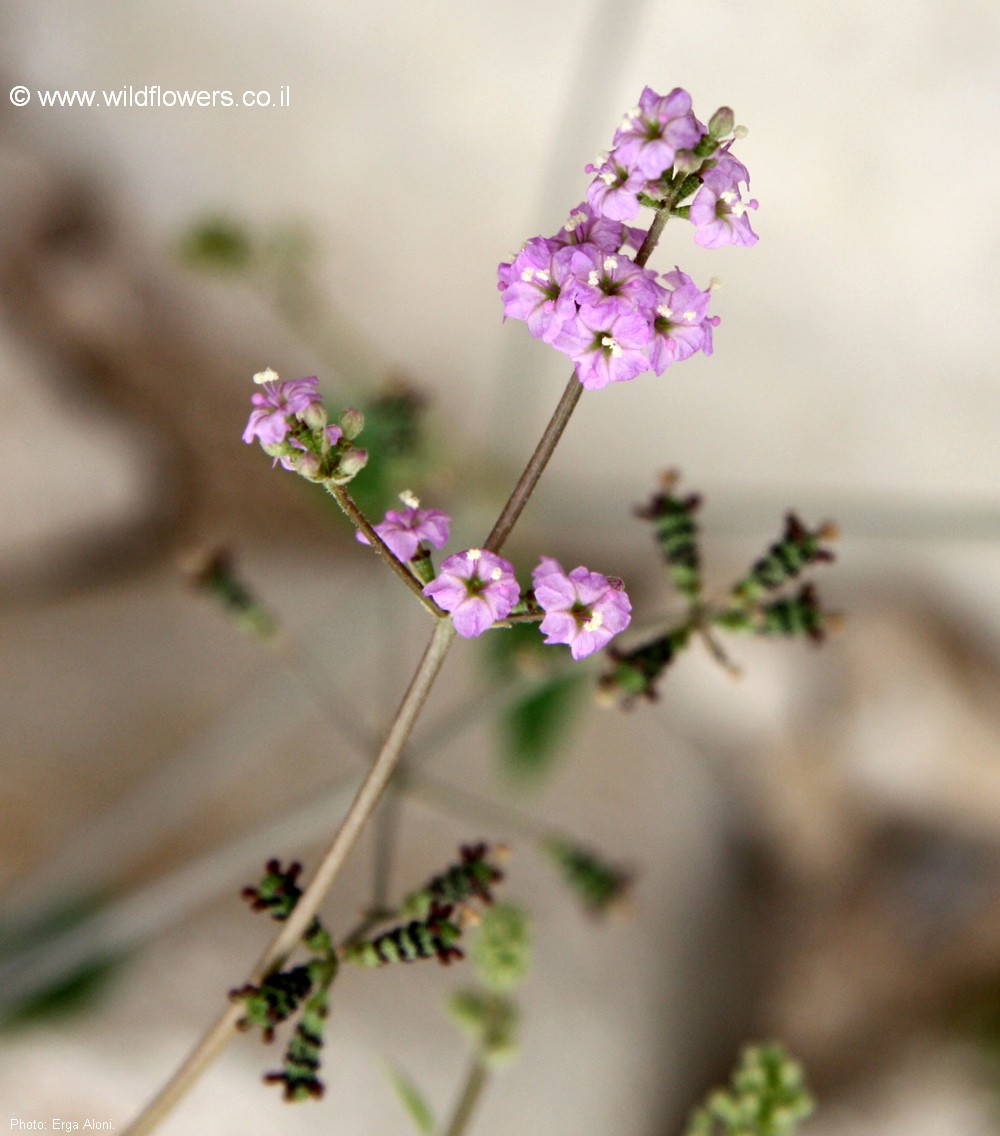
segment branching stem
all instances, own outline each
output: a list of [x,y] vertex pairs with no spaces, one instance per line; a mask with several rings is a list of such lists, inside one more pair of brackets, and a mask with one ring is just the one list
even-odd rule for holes
[[[457,632],[434,602],[423,596],[420,584],[386,546],[343,486],[326,486],[347,516],[437,620],[433,634],[379,752],[306,890],[247,980],[256,985],[268,974],[280,968],[297,946],[378,803],[399,762],[406,743]],[[216,1021],[171,1078],[125,1132],[125,1136],[142,1136],[153,1131],[187,1092],[232,1037],[244,1008],[232,1003]],[[573,374],[530,460],[483,547],[498,553],[522,513],[565,428],[584,388]],[[461,1136],[489,1074],[484,1064],[477,1059],[471,1070],[463,1095],[445,1136]],[[656,244],[670,211],[668,205],[658,211],[635,261],[643,266]]]

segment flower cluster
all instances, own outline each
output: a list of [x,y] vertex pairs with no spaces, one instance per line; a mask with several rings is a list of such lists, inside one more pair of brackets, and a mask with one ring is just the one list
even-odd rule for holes
[[644,233],[627,225],[643,204],[689,219],[695,226],[695,241],[712,249],[726,244],[751,245],[757,241],[746,212],[757,207],[756,200],[743,201],[739,186],[750,184],[747,168],[728,152],[735,137],[732,112],[722,107],[705,127],[692,113],[690,95],[678,88],[663,98],[647,87],[614,135],[612,151],[585,169],[595,175],[583,201],[555,237],[534,237],[497,270],[505,317],[525,320],[530,333],[565,354],[574,362],[578,379],[586,389],[598,389],[650,370],[659,375],[672,363],[682,361],[699,351],[712,354],[712,331],[720,319],[707,313],[711,290],[702,290],[679,268],[660,276],[622,250],[640,248]]
[[[511,562],[488,550],[470,549],[446,557],[435,573],[430,549],[442,549],[448,541],[451,518],[441,510],[423,507],[413,494],[406,490],[400,496],[404,509],[390,509],[373,529],[397,559],[406,564],[426,595],[451,616],[457,633],[466,638],[477,637],[496,624],[506,621],[516,609],[523,618],[539,620],[547,643],[567,643],[575,660],[594,653],[628,625],[631,607],[621,581],[579,567],[567,575],[556,561],[544,556],[533,574],[534,590],[523,599]],[[283,382],[269,369],[253,377],[263,389],[252,396],[253,409],[242,438],[246,443],[258,439],[265,451],[286,467],[313,481],[340,483],[350,480],[367,462],[367,454],[352,445],[363,424],[363,416],[353,408],[344,412],[338,424],[328,424],[315,376]],[[369,538],[359,530],[357,540],[367,544]]]
[[357,409],[349,408],[343,412],[338,424],[328,424],[327,414],[318,390],[318,380],[315,376],[279,382],[279,376],[269,368],[253,376],[262,389],[251,396],[253,408],[242,437],[247,444],[258,438],[263,449],[285,468],[313,481],[343,484],[353,479],[367,463],[367,452],[352,445],[364,426],[364,417]]
[[[581,566],[567,574],[553,558],[543,557],[532,573],[533,589],[523,610],[544,613],[539,626],[547,644],[568,644],[574,659],[581,659],[604,647],[612,637],[625,629],[630,621],[631,604],[620,579],[604,577]],[[422,590],[451,615],[458,635],[468,638],[477,637],[496,623],[508,618],[522,599],[511,562],[493,553],[475,548],[445,558],[435,579]]]

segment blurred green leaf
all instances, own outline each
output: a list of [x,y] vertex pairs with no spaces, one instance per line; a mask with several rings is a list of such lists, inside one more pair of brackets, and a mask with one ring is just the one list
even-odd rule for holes
[[[0,1028],[12,1028],[88,1010],[103,991],[121,960],[121,956],[105,952],[81,959],[75,966],[52,980],[49,985],[14,1002],[7,1002],[0,1013]],[[42,913],[27,926],[20,928],[13,934],[0,932],[0,957],[11,958],[32,948],[39,948],[76,927],[101,907],[102,899],[98,896],[84,896],[73,898]]]
[[500,992],[509,990],[525,979],[530,963],[530,935],[528,918],[524,910],[510,903],[499,903],[484,912],[469,951],[470,959],[481,982],[491,990]]
[[[500,715],[501,755],[503,770],[514,780],[521,783],[537,783],[549,772],[568,736],[587,681],[587,672],[582,669],[563,672],[543,679],[522,697],[503,709]],[[535,637],[539,638],[537,628],[532,627]]]
[[182,260],[193,267],[239,273],[247,271],[255,259],[252,237],[246,227],[235,219],[220,214],[205,218],[195,223],[182,235],[179,249]]
[[508,1063],[517,1053],[517,1032],[520,1016],[517,1004],[505,995],[479,990],[461,990],[451,994],[446,1003],[446,1011],[451,1021],[479,1051],[488,1065],[496,1067]]
[[386,1070],[389,1081],[401,1104],[420,1136],[433,1136],[435,1125],[434,1117],[424,1097],[410,1077],[397,1067],[391,1066]]

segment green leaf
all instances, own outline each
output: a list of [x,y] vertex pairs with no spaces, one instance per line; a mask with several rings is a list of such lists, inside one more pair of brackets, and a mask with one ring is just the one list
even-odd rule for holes
[[230,217],[220,215],[205,218],[193,225],[182,237],[179,250],[182,259],[188,264],[196,268],[220,270],[236,273],[245,271],[254,259],[253,240],[247,228],[240,222]]
[[504,770],[513,779],[522,783],[537,782],[547,774],[567,737],[587,678],[585,670],[559,673],[542,680],[525,695],[503,710],[500,717],[501,753]]
[[420,1136],[433,1136],[435,1125],[433,1114],[419,1089],[409,1077],[397,1067],[389,1066],[386,1071],[387,1077],[401,1104]]
[[[42,1020],[56,1019],[92,1009],[127,956],[124,951],[102,951],[96,948],[89,956],[81,957],[68,969],[54,975],[49,983],[18,999],[4,997],[0,1006],[0,1029],[17,1028]],[[101,910],[104,897],[94,894],[79,896],[59,902],[41,913],[24,926],[12,929],[0,926],[0,962],[16,959],[23,950],[45,948]]]

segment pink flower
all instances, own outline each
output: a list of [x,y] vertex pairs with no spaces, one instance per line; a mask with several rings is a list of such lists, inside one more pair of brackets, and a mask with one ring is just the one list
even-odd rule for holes
[[577,377],[585,389],[600,389],[612,382],[627,381],[650,368],[645,346],[650,336],[650,324],[647,318],[639,313],[621,314],[604,314],[595,309],[582,308],[575,320],[564,325],[552,345],[570,357],[576,365]]
[[739,188],[740,182],[749,186],[749,176],[745,166],[728,153],[723,153],[716,161],[715,165],[702,174],[702,183],[689,208],[689,219],[696,227],[695,242],[704,247],[715,248],[730,244],[751,247],[759,239],[751,227],[747,211],[759,207],[756,199],[743,200]]
[[612,220],[628,221],[639,213],[638,193],[645,187],[646,179],[640,170],[623,166],[613,153],[600,166],[593,164],[586,166],[584,171],[597,174],[586,192],[587,201],[594,212]]
[[542,557],[532,574],[535,599],[546,614],[540,625],[547,644],[568,643],[573,659],[579,660],[604,647],[612,637],[626,628],[630,621],[631,604],[620,579],[606,577],[580,566],[566,574],[559,563],[552,558]]
[[711,290],[701,291],[686,274],[678,268],[662,277],[669,288],[660,288],[660,301],[657,305],[651,337],[647,349],[652,368],[658,376],[672,363],[685,360],[700,350],[706,355],[712,355],[712,330],[720,322],[717,316],[708,316],[707,311]]
[[455,628],[459,635],[466,638],[478,637],[497,621],[505,619],[520,598],[520,590],[514,575],[513,567],[508,561],[489,551],[471,549],[448,557],[442,562],[437,578],[423,588],[424,594],[434,599],[441,608],[451,613]]
[[575,317],[577,308],[574,299],[578,283],[572,267],[579,254],[575,248],[555,245],[554,241],[541,238],[534,238],[528,241],[512,263],[508,284],[503,293],[504,316],[524,320],[532,336],[551,343],[565,322]]
[[276,445],[284,441],[295,419],[317,426],[325,422],[325,413],[318,389],[318,378],[313,377],[277,382],[278,377],[273,371],[267,370],[254,377],[263,389],[251,396],[253,407],[242,439],[249,444],[257,436],[263,446]]
[[[421,508],[416,498],[407,493],[400,496],[407,507],[402,510],[388,510],[382,522],[374,525],[374,529],[398,559],[405,562],[413,559],[417,554],[420,543],[425,542],[438,549],[442,549],[447,542],[451,517],[439,510]],[[368,544],[368,539],[359,531],[355,536],[361,543]]]
[[702,132],[691,111],[691,98],[685,90],[676,88],[663,98],[647,86],[641,94],[639,105],[626,115],[613,140],[615,160],[624,166],[638,169],[647,179],[656,180],[673,166],[677,149],[692,149],[700,140]]

